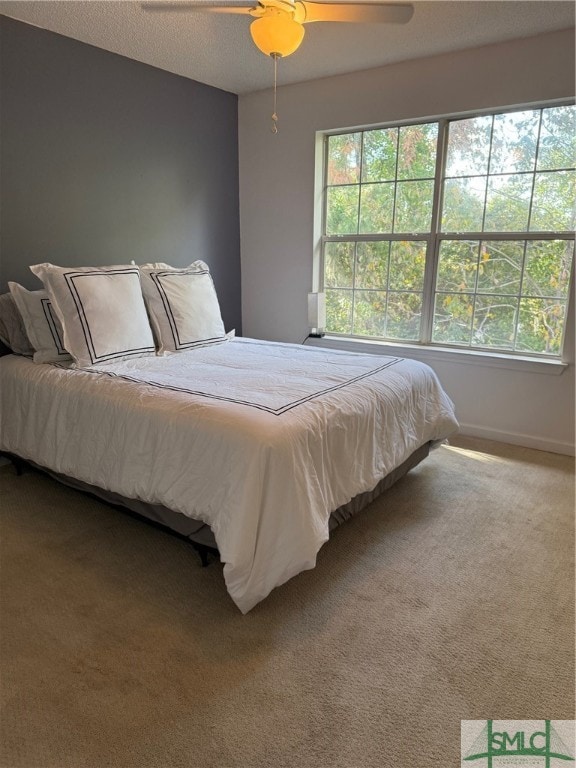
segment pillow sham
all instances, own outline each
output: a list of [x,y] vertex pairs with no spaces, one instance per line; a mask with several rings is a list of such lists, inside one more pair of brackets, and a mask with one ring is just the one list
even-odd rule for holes
[[197,261],[185,268],[156,268],[145,265],[140,268],[142,290],[159,347],[159,353],[180,351],[198,346],[225,341],[226,337],[215,288],[207,265],[201,261]]
[[64,335],[64,346],[69,351],[78,367],[86,367],[115,360],[155,354],[155,345],[140,286],[139,271],[137,267],[124,266],[67,268],[45,263],[29,267],[42,281],[52,301],[57,315],[62,324]]
[[11,293],[8,292],[0,295],[0,341],[14,353],[26,356],[33,356],[34,350],[27,335],[21,314],[18,309]]
[[72,358],[64,347],[62,327],[56,315],[48,294],[45,290],[30,291],[19,284],[14,282],[9,282],[8,285],[15,304],[19,311],[26,330],[27,335],[34,349],[33,358],[34,363],[69,362]]

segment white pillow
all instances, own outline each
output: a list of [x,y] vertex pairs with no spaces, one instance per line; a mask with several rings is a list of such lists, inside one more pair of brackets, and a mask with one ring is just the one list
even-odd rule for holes
[[29,291],[18,283],[8,282],[10,292],[19,311],[26,330],[27,335],[34,350],[33,359],[35,363],[62,362],[69,362],[72,358],[64,347],[62,327],[56,315],[48,294],[45,290]]
[[140,267],[142,289],[159,347],[159,353],[183,350],[212,343],[217,343],[227,340],[214,285],[207,265],[201,261],[197,261],[183,269],[153,267],[146,265]]
[[51,299],[64,331],[64,345],[74,359],[78,368],[115,360],[147,355],[155,353],[155,346],[140,286],[138,267],[122,266],[71,268],[58,267],[48,263],[30,266],[31,271],[41,279]]
[[0,295],[0,341],[6,345],[13,353],[26,356],[33,357],[34,350],[28,337],[21,314],[10,291]]

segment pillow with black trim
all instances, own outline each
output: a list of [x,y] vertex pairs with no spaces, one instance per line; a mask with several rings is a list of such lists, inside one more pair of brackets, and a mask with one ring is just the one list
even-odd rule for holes
[[159,346],[159,353],[180,351],[209,344],[222,342],[227,339],[216,292],[208,266],[202,261],[196,261],[187,268],[153,268],[147,265],[140,267],[142,289],[151,321]]
[[17,306],[11,293],[7,292],[0,295],[0,340],[9,350],[15,354],[32,357],[35,352],[28,337],[21,314]]
[[140,285],[140,274],[137,267],[123,266],[66,268],[44,263],[29,268],[42,281],[62,325],[64,334],[64,347],[69,351],[78,367],[86,367],[128,358],[155,354],[155,345]]
[[70,362],[72,358],[64,347],[62,326],[56,315],[48,294],[45,290],[30,291],[14,281],[8,283],[11,294],[22,319],[28,337],[34,349],[33,360],[36,363],[63,362]]

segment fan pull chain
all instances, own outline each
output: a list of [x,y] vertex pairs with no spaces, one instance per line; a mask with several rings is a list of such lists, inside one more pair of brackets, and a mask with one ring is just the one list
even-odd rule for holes
[[271,55],[273,59],[274,63],[274,92],[273,103],[272,124],[271,129],[272,133],[277,134],[278,130],[277,101],[277,61],[280,55],[273,53]]

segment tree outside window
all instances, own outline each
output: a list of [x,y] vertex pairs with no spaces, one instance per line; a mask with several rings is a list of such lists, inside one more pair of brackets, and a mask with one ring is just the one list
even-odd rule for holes
[[325,221],[323,243],[323,285],[327,301],[327,331],[342,335],[500,351],[510,354],[561,356],[574,251],[574,229],[576,222],[576,108],[569,105],[378,129],[328,136],[325,181]]

